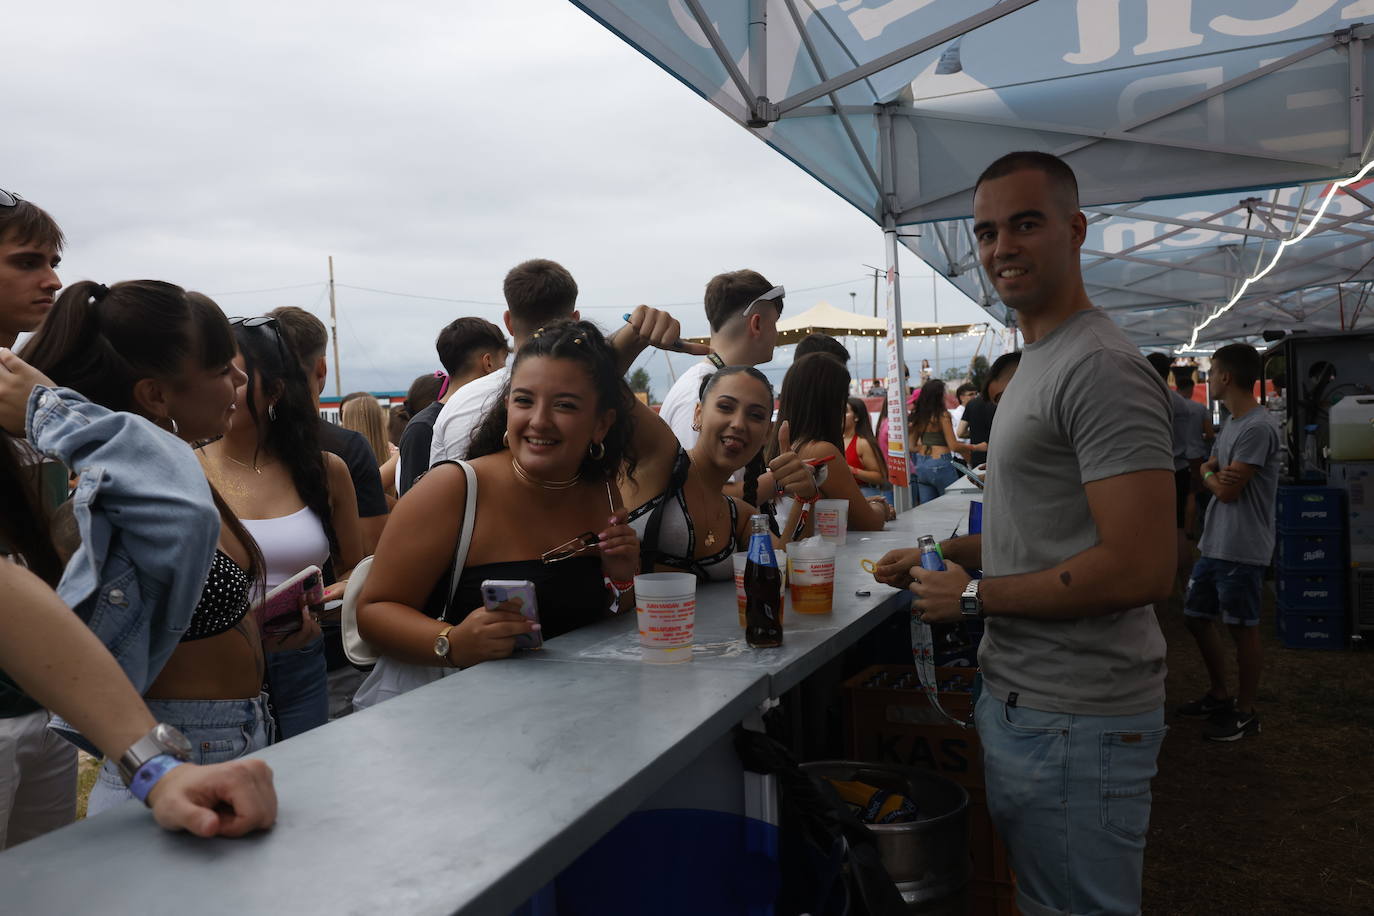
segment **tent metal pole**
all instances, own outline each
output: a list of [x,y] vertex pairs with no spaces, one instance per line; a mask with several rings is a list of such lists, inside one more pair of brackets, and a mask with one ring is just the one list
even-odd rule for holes
[[[881,182],[855,132],[851,122],[844,110],[837,95],[832,93],[829,98],[854,151],[862,164],[877,193],[882,194]],[[783,0],[786,6],[809,57],[818,74],[823,81],[827,78],[826,69],[792,0]]]
[[699,0],[684,0],[690,11],[739,92],[744,103],[750,113],[752,121],[758,116],[759,99],[735,63],[717,30],[703,9]]
[[[1338,41],[1334,35],[1319,42],[1194,95],[1168,105],[1157,111],[1120,126],[1116,130],[1122,133],[1132,131],[1275,72],[1294,65],[1334,47]],[[973,187],[969,185],[923,200],[918,200],[908,209],[924,208],[968,192]],[[1051,151],[1062,158],[1100,142],[1100,137],[1075,142]]]
[[1351,156],[1359,156],[1363,153],[1364,135],[1364,99],[1363,86],[1364,64],[1364,38],[1352,30],[1347,49],[1349,81],[1349,126],[1348,149]]
[[[881,199],[888,283],[887,342],[889,352],[887,387],[889,434],[889,472],[893,485],[893,502],[898,513],[911,508],[910,469],[906,403],[904,340],[900,292],[899,254],[900,242],[896,223],[895,156],[890,105],[882,105],[879,110],[881,180],[884,192]],[[895,463],[899,466],[898,475],[892,475],[890,466]],[[894,444],[898,453],[892,456]]]
[[[794,109],[950,41],[1031,4],[1036,0],[1003,0],[994,6],[912,43],[881,56],[865,64],[826,80],[808,89],[783,99],[777,106],[780,113]],[[695,6],[697,0],[686,0]]]
[[749,81],[753,90],[756,95],[767,96],[767,0],[750,0],[749,19]]

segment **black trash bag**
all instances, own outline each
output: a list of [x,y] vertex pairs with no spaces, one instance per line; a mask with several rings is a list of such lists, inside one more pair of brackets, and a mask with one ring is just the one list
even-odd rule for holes
[[777,780],[780,806],[779,847],[782,887],[776,907],[780,916],[905,916],[907,910],[901,895],[884,867],[872,833],[857,818],[827,781],[803,771],[787,747],[765,734],[737,727],[734,746],[745,768],[754,773],[773,775]]

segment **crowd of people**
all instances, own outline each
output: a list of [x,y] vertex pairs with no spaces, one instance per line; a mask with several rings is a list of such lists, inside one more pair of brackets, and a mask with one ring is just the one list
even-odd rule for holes
[[[874,431],[865,401],[852,397],[844,347],[820,334],[802,341],[777,391],[757,366],[772,360],[786,291],[752,269],[720,273],[704,287],[710,344],[683,343],[678,318],[642,305],[608,330],[580,318],[574,277],[554,260],[525,260],[505,274],[503,325],[463,316],[439,330],[434,347],[443,372],[419,375],[400,409],[389,414],[364,392],[345,399],[340,425],[321,419],[327,331],[309,312],[285,306],[260,317],[230,318],[208,297],[160,280],[61,285],[56,272],[65,238],[50,216],[34,204],[0,191],[0,485],[5,492],[0,571],[0,755],[11,763],[0,788],[0,846],[21,842],[74,819],[76,746],[105,758],[88,811],[139,797],[166,828],[235,836],[273,823],[276,802],[270,770],[245,755],[436,678],[509,656],[524,639],[555,637],[632,607],[635,573],[679,569],[708,582],[733,578],[732,555],[747,544],[751,515],[769,514],[778,544],[809,533],[808,501],[845,499],[851,530],[879,530],[892,518],[885,414]],[[1231,417],[1218,436],[1191,398],[1192,373],[1148,362],[1086,294],[1077,262],[1086,227],[1072,170],[1052,155],[1017,152],[989,166],[974,189],[975,233],[985,274],[1017,317],[1027,345],[994,361],[980,388],[964,384],[948,399],[943,381],[924,371],[909,412],[912,493],[920,503],[939,498],[964,463],[987,464],[986,533],[944,541],[945,572],[921,569],[915,549],[891,551],[876,568],[879,581],[911,590],[914,613],[929,623],[987,617],[980,658],[985,687],[976,704],[991,818],[1008,845],[1023,909],[1032,912],[1137,912],[1155,763],[1164,734],[1164,643],[1153,608],[1173,587],[1187,522],[1212,500],[1184,608],[1213,683],[1180,714],[1211,716],[1207,736],[1227,741],[1257,732],[1259,580],[1271,550],[1278,439],[1250,392],[1260,371],[1254,348],[1236,344],[1217,351],[1207,383]],[[631,394],[625,374],[649,346],[698,355],[655,411]],[[324,588],[269,622],[262,618],[263,596],[315,568]],[[538,623],[521,614],[520,599],[483,600],[486,579],[530,580],[539,603]],[[369,673],[350,662],[337,606],[347,592],[358,638],[378,659]],[[1218,620],[1231,630],[1241,668],[1237,692],[1228,692]]]

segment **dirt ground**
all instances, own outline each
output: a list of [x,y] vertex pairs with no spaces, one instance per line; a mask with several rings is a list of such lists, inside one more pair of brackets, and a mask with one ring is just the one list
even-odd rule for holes
[[[1171,709],[1208,689],[1204,667],[1175,600],[1160,622],[1169,645],[1167,688],[1170,732],[1161,751],[1145,864],[1143,909],[1146,914],[1374,914],[1374,647],[1344,652],[1284,649],[1274,634],[1272,583],[1266,583],[1265,616],[1260,626],[1265,652],[1258,708],[1263,732],[1230,744],[1202,740],[1202,721],[1173,716]],[[1235,690],[1234,655],[1228,684]]]

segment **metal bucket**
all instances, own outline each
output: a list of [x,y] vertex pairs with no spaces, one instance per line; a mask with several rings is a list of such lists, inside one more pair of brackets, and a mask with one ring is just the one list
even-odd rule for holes
[[802,764],[802,769],[824,780],[855,781],[904,795],[916,802],[921,818],[909,823],[867,826],[874,835],[885,868],[911,912],[934,914],[946,912],[946,903],[961,913],[963,893],[971,874],[968,831],[968,794],[961,786],[934,773],[918,769],[847,761],[825,761]]

